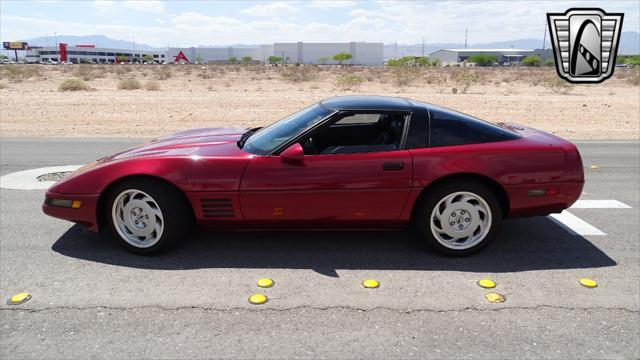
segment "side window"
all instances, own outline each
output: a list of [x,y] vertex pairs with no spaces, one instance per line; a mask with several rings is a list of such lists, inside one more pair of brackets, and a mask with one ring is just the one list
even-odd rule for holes
[[377,123],[380,119],[381,114],[373,113],[357,113],[343,118],[333,124],[332,126],[337,126],[351,124],[372,124]]
[[300,141],[306,155],[329,155],[353,153],[361,153],[391,151],[400,149],[406,118],[406,113],[369,112],[343,112],[336,115],[329,125],[321,127]]
[[429,136],[430,146],[435,147],[459,145],[472,144],[510,140],[520,138],[517,134],[501,128],[497,126],[463,114],[443,109],[431,109],[430,132]]

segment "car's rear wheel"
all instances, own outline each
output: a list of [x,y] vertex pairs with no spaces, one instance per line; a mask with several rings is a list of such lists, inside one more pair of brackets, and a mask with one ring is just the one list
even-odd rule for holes
[[167,248],[181,238],[187,238],[191,228],[192,212],[184,197],[177,189],[156,181],[126,181],[115,186],[109,194],[108,208],[106,212],[111,232],[125,248],[135,253],[144,255],[156,253]]
[[486,247],[495,236],[502,219],[501,209],[496,197],[490,189],[481,183],[466,181],[456,181],[435,188],[423,197],[417,206],[415,215],[418,232],[431,246],[439,251],[449,255],[460,256],[469,255],[477,252]]

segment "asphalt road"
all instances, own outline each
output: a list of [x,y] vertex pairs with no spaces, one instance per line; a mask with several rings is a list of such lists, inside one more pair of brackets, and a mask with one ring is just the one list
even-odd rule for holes
[[[632,209],[571,209],[573,213],[608,235],[580,237],[545,217],[506,221],[496,241],[482,253],[468,258],[448,258],[430,252],[405,232],[372,232],[198,233],[170,253],[154,257],[132,256],[107,239],[101,239],[70,223],[45,216],[40,209],[44,190],[0,190],[0,358],[477,358],[640,358],[640,178],[640,143],[577,142],[583,156],[587,181],[582,199],[619,200]],[[84,163],[136,143],[131,140],[0,139],[0,174],[38,167]],[[495,291],[506,294],[507,301],[499,304],[488,303],[476,281],[487,276],[499,283]],[[34,299],[17,307],[4,304],[8,297],[23,290],[31,293]],[[270,296],[270,302],[257,306],[247,303],[248,296],[258,291]],[[275,279],[275,287],[259,291],[254,282],[263,276]],[[371,277],[381,281],[380,289],[363,289],[360,282]],[[584,276],[600,282],[596,289],[586,289],[577,283]]]

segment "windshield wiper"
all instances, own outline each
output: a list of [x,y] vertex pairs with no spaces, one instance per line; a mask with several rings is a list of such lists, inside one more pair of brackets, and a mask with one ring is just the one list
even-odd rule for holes
[[237,143],[239,147],[239,148],[243,148],[244,145],[247,139],[250,137],[262,127],[258,127],[250,129],[243,134],[240,139]]

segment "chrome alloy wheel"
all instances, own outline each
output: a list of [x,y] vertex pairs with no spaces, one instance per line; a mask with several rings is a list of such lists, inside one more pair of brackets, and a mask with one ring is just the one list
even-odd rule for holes
[[129,244],[138,248],[147,248],[153,246],[158,242],[162,235],[164,227],[164,221],[162,213],[156,201],[150,196],[144,192],[134,189],[127,189],[119,194],[115,199],[112,206],[112,215],[113,223],[119,235]]
[[490,207],[483,198],[473,193],[461,191],[453,193],[446,196],[437,203],[432,212],[430,222],[431,232],[439,243],[448,248],[456,250],[462,250],[470,248],[476,245],[482,241],[490,231],[492,222],[492,217]]

